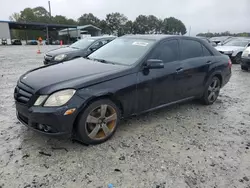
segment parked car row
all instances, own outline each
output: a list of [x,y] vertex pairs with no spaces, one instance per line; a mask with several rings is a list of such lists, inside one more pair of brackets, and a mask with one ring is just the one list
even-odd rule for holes
[[250,46],[250,39],[246,39],[245,38],[241,39],[234,39],[229,41],[221,46],[214,47],[218,50],[218,51],[229,56],[231,58],[232,62],[237,64],[241,64],[241,57],[243,52],[246,48]]
[[[160,35],[127,35],[122,37],[92,38],[84,39],[68,47],[46,53],[58,62],[28,71],[19,78],[14,93],[16,104],[17,118],[25,125],[35,131],[49,135],[67,135],[86,144],[99,144],[109,139],[114,134],[121,119],[185,101],[199,98],[205,105],[211,105],[216,101],[222,87],[227,84],[231,76],[231,61],[229,57],[220,53],[206,41],[195,37]],[[66,58],[73,57],[75,53],[85,58]]]
[[61,48],[60,48],[47,52],[44,57],[44,64],[46,65],[52,63],[57,63],[70,60],[81,57],[85,57],[87,56],[104,45],[116,38],[112,36],[108,36],[104,37],[103,36],[101,37],[88,37],[78,41],[69,46]]

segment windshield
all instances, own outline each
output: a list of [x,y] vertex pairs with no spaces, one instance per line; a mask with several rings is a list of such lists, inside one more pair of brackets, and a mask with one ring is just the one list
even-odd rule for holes
[[95,40],[96,39],[89,38],[86,38],[82,39],[76,42],[69,46],[72,48],[83,49],[87,48],[90,44],[91,45]]
[[239,41],[234,40],[232,41],[230,41],[224,44],[224,46],[238,46],[243,47],[247,46],[247,45],[250,41],[241,41],[237,40]]
[[135,63],[142,57],[143,57],[155,42],[154,40],[135,39],[133,38],[118,38],[109,43],[101,48],[90,55],[89,56],[90,59],[99,59],[107,61],[105,62],[109,62],[126,65],[131,65]]

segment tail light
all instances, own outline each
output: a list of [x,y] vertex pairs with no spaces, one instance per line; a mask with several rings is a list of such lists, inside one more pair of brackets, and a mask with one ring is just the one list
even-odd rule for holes
[[229,59],[228,63],[228,67],[231,68],[232,67],[232,63],[230,59]]

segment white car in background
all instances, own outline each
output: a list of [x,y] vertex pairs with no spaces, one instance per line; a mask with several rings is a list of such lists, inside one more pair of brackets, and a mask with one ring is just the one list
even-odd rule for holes
[[240,39],[238,38],[234,40],[231,40],[221,46],[214,47],[221,53],[229,56],[232,62],[232,63],[241,64],[241,57],[243,52],[246,48],[250,46],[250,38],[244,38]]
[[247,48],[243,51],[242,56],[241,69],[244,70],[248,71],[250,67],[250,47]]

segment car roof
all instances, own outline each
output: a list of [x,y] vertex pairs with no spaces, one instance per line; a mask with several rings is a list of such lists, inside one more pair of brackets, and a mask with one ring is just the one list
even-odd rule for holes
[[173,35],[157,34],[150,34],[140,35],[137,34],[133,35],[125,35],[120,38],[132,38],[137,39],[152,40],[159,41],[163,39],[170,38],[183,38],[198,39],[199,41],[199,38],[186,36],[178,35]]
[[95,36],[91,37],[86,37],[88,38],[97,40],[102,39],[113,39],[117,37],[114,36]]

